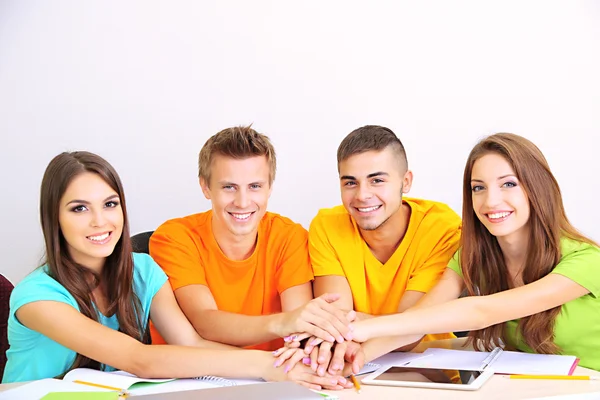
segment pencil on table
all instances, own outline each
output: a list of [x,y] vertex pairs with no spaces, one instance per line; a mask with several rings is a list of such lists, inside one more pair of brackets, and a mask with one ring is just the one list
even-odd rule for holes
[[600,379],[600,377],[596,376],[588,376],[566,375],[509,375],[509,379],[535,379],[558,380],[596,380]]
[[360,382],[358,380],[353,373],[350,377],[357,392],[358,393],[360,394],[361,390]]

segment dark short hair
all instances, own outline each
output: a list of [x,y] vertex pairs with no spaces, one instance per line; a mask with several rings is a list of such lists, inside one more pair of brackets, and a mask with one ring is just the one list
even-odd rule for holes
[[401,141],[391,129],[385,127],[374,125],[367,125],[353,131],[345,137],[338,147],[337,155],[338,169],[341,162],[354,155],[370,151],[382,151],[390,146],[397,155],[402,169],[407,170],[408,164],[405,149]]

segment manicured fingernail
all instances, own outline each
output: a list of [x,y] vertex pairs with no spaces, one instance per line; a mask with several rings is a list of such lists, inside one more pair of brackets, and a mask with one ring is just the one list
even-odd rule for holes
[[328,341],[333,343],[334,342],[337,340],[332,336],[329,336]]
[[323,376],[325,372],[323,367],[319,367],[321,368],[318,368],[318,375]]
[[298,336],[296,335],[292,335],[294,336],[291,336],[290,340],[292,341],[296,340]]
[[285,367],[284,372],[287,373],[289,372],[291,368],[290,367],[289,365]]
[[276,350],[272,352],[273,355],[277,355],[279,350]]
[[349,330],[353,331],[354,329],[354,328],[353,324],[349,324],[348,327]]
[[339,380],[340,384],[345,385],[347,381],[344,377],[340,377]]
[[274,367],[279,367],[280,363],[279,359],[278,361],[277,359],[274,364]]
[[350,332],[347,334],[347,338],[350,342],[353,338],[353,336],[351,332]]
[[343,343],[344,341],[344,340],[343,336],[339,336],[337,339],[337,340],[339,343]]
[[330,382],[334,385],[337,385],[339,383],[335,380],[333,380]]
[[287,336],[283,338],[284,340],[284,342],[288,342],[291,341],[291,337],[289,336]]
[[309,365],[311,364],[311,360],[310,357],[306,357],[302,359],[303,364],[305,365]]
[[311,341],[310,345],[312,346],[316,346],[318,343],[318,339],[313,339],[315,340]]

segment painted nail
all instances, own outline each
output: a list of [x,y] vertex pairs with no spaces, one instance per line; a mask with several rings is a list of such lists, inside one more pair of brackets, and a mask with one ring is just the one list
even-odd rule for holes
[[312,346],[316,346],[318,344],[318,340],[320,339],[313,339],[315,340],[311,341],[310,345]]
[[334,385],[337,385],[338,384],[337,380],[333,380],[330,382]]
[[291,337],[289,336],[287,336],[283,338],[284,342],[288,342],[291,341]]
[[351,341],[353,339],[353,335],[350,331],[347,335],[348,340]]
[[302,360],[303,364],[305,365],[309,365],[311,364],[311,360],[310,357],[304,357]]
[[290,367],[289,365],[285,367],[284,372],[287,373],[289,372],[291,368]]
[[279,350],[276,350],[272,352],[273,355],[277,355]]
[[318,375],[323,376],[325,373],[324,369],[325,368],[321,367],[319,368],[318,369]]

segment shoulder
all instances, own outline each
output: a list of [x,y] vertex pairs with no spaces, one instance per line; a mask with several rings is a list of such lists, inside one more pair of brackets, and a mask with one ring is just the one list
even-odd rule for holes
[[311,223],[311,228],[314,226],[321,226],[326,228],[333,227],[337,230],[342,229],[345,227],[353,227],[352,218],[348,212],[343,205],[339,205],[331,208],[324,208],[319,210],[317,214],[313,219]]
[[203,228],[206,224],[210,222],[211,210],[206,212],[194,214],[183,217],[168,220],[159,226],[154,232],[153,236],[170,236],[187,235],[192,234]]
[[567,262],[572,260],[577,262],[569,262],[568,265],[575,265],[579,266],[581,264],[598,269],[600,269],[600,248],[592,244],[573,239],[564,236],[561,240],[561,258],[557,267]]
[[404,201],[411,207],[411,211],[419,222],[428,228],[435,226],[437,230],[442,229],[451,229],[456,230],[460,228],[461,224],[461,218],[454,210],[445,203],[430,200],[411,198],[404,198]]
[[268,236],[270,241],[278,237],[284,239],[292,237],[299,237],[303,238],[307,237],[307,230],[299,223],[295,222],[289,218],[276,213],[266,212],[260,223],[261,229]]
[[76,301],[66,288],[48,274],[45,265],[36,269],[15,286],[11,294],[10,301],[10,307],[13,311],[30,302],[48,300],[64,302],[72,305],[76,305]]
[[134,274],[134,284],[136,293],[141,293],[150,289],[151,292],[156,292],[164,283],[168,279],[165,273],[162,269],[154,260],[150,255],[143,253],[132,253]]

